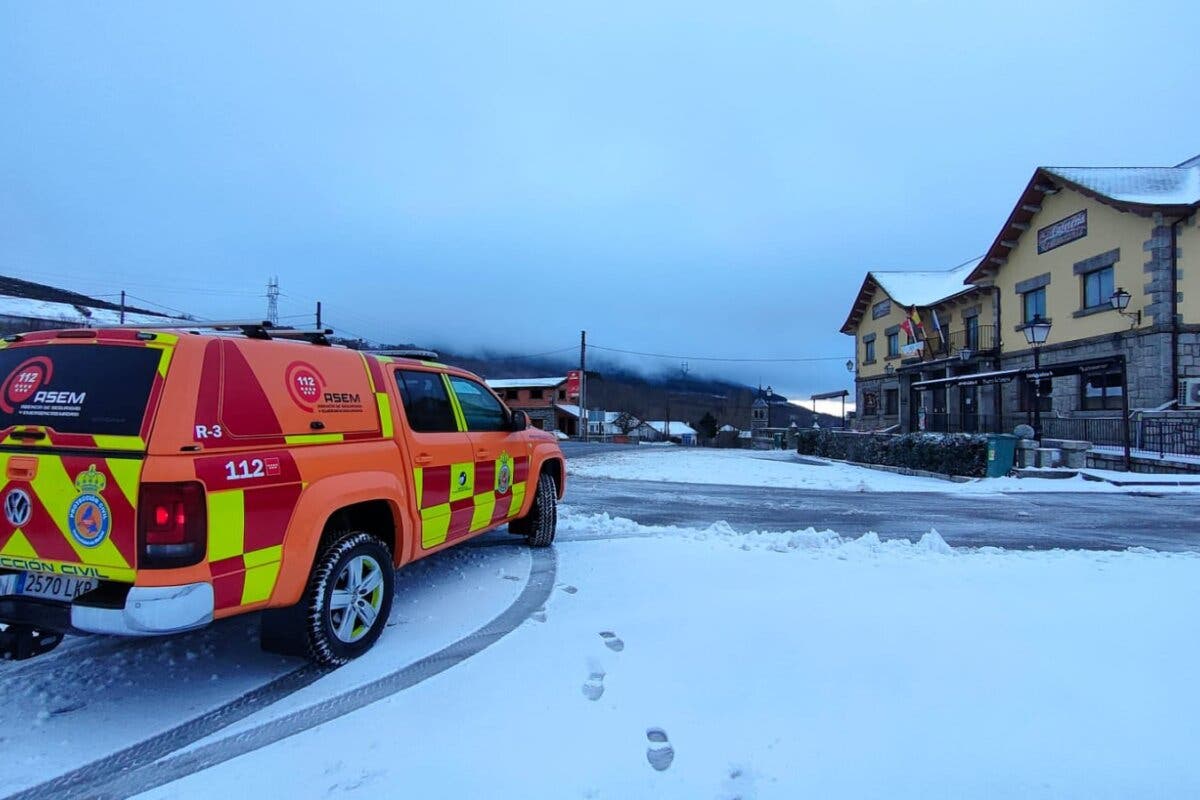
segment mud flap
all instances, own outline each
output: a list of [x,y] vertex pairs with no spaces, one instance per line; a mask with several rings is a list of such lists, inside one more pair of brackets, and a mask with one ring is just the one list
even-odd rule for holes
[[0,660],[23,660],[47,653],[56,648],[63,641],[63,634],[20,624],[8,624],[6,630],[0,631]]

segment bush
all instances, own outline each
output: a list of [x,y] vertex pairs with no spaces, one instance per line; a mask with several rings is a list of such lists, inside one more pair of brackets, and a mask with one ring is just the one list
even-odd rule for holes
[[864,463],[901,467],[959,476],[980,477],[986,475],[987,455],[987,441],[985,436],[964,434],[912,433],[902,435],[853,433],[804,428],[798,435],[798,454]]

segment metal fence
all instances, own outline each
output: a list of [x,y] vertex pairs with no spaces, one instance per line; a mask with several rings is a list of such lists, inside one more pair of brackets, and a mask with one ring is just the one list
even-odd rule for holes
[[924,337],[924,349],[928,358],[941,358],[957,356],[964,349],[969,350],[976,354],[996,350],[998,338],[995,325],[980,325],[973,328],[946,331],[940,336],[935,332]]
[[1200,419],[1192,418],[1184,419],[1164,417],[1147,417],[1140,421],[1137,442],[1138,449],[1155,453],[1160,457],[1167,455],[1200,456]]

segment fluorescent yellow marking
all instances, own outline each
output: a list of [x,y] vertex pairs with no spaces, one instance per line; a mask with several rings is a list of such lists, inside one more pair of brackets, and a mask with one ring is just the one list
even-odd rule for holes
[[420,360],[421,364],[428,367],[439,368],[445,366],[439,362],[424,360]]
[[423,495],[423,468],[414,468],[414,476],[415,494],[418,509],[422,507]]
[[179,339],[176,335],[158,333],[155,340],[147,342],[147,347],[158,349],[162,351],[157,369],[159,374],[165,378],[171,362],[175,345]]
[[244,549],[244,492],[239,490],[208,493],[207,500],[209,527],[208,561],[217,561],[241,555]]
[[471,524],[469,530],[473,532],[480,530],[488,526],[491,522],[495,506],[495,494],[490,491],[474,495],[474,509]]
[[28,558],[38,558],[37,554],[21,529],[17,529],[4,548],[0,551],[0,555]]
[[422,524],[422,546],[427,549],[444,543],[447,537],[451,518],[450,505],[448,503],[421,510]]
[[54,521],[60,533],[76,553],[79,562],[92,565],[123,569],[128,569],[128,565],[111,539],[111,527],[113,523],[110,515],[110,534],[97,546],[89,548],[82,545],[70,534],[67,524],[67,517],[70,505],[79,494],[74,484],[74,478],[67,474],[60,457],[40,457],[38,472],[31,485]]
[[392,363],[394,360],[394,358],[389,356],[376,356],[377,360],[382,363]]
[[459,432],[467,432],[467,427],[464,415],[462,411],[461,406],[450,382],[449,375],[443,372],[441,376],[450,400]]
[[257,566],[248,568],[245,573],[241,604],[245,605],[264,601],[269,599],[274,588],[281,565],[280,561],[276,561]]
[[137,572],[128,568],[115,568],[90,565],[83,567],[73,563],[47,560],[37,556],[26,556],[10,555],[5,552],[0,554],[0,566],[7,569],[27,570],[79,577],[97,577],[104,580],[110,580],[126,583],[134,583]]
[[282,555],[282,544],[245,553],[243,557],[244,563],[247,569],[261,566],[275,562],[281,561]]
[[108,459],[107,464],[114,477],[117,484],[131,506],[136,508],[140,475],[143,462],[137,459]]
[[98,434],[93,436],[98,448],[110,450],[119,450],[140,451],[145,450],[146,446],[144,440],[137,436],[103,435]]
[[344,435],[340,433],[329,433],[325,434],[305,434],[289,435],[285,436],[285,443],[293,445],[306,445],[332,443],[336,443],[344,441]]
[[379,409],[382,435],[385,438],[392,438],[394,435],[392,412],[388,395],[384,392],[376,392],[376,396]]
[[464,462],[450,465],[450,485],[449,500],[452,501],[464,499],[473,496],[475,492],[475,484],[474,477],[475,467],[474,462]]
[[513,499],[510,504],[508,515],[510,517],[516,516],[520,511],[523,504],[526,490],[526,482],[521,482],[513,485],[512,490]]

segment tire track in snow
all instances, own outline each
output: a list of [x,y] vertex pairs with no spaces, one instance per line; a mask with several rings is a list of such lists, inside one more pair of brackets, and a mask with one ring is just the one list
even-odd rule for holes
[[[108,757],[82,768],[69,789],[94,800],[130,797],[267,746],[373,704],[439,674],[484,650],[517,628],[548,601],[555,584],[557,565],[556,552],[551,548],[529,550],[532,562],[529,579],[514,602],[483,627],[432,654],[373,681],[299,710],[188,752],[165,758],[169,754],[208,734],[159,741],[173,732],[138,745],[146,750],[136,762],[122,769]],[[13,795],[12,799],[41,800],[60,778]],[[159,753],[148,760],[145,756],[152,750]],[[237,720],[231,718],[217,729]],[[316,668],[302,667],[298,672]]]
[[41,800],[47,796],[92,796],[85,791],[97,781],[113,774],[141,768],[191,743],[203,738],[279,701],[329,673],[331,669],[304,664],[232,700],[155,736],[93,761],[50,780],[8,796],[5,800]]

